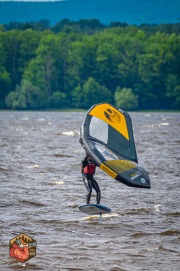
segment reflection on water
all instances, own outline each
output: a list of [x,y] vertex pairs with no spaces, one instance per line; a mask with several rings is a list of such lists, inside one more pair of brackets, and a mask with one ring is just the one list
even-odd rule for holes
[[[84,151],[79,143],[79,128],[85,113],[79,112],[0,112],[0,181],[1,185],[0,196],[0,242],[1,252],[0,259],[3,270],[14,270],[25,267],[29,270],[125,270],[129,271],[136,270],[179,270],[179,193],[179,175],[180,113],[131,113],[139,164],[145,167],[150,174],[152,188],[148,190],[131,188],[119,183],[98,169],[96,174],[96,178],[102,190],[102,203],[112,208],[112,214],[103,218],[103,223],[99,224],[99,218],[89,218],[79,211],[78,206],[85,202],[86,191],[81,179],[81,175],[79,171],[80,162],[84,155]],[[20,264],[9,256],[9,240],[20,233],[24,233],[37,240],[37,256],[24,264]],[[94,202],[95,197],[91,197]]]

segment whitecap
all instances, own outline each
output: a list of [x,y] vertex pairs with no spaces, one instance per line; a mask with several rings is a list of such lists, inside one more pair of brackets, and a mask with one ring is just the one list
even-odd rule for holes
[[[102,218],[107,218],[120,216],[116,213],[111,213],[109,214],[102,214]],[[101,217],[98,215],[90,215],[92,216],[87,216],[81,219],[82,220],[91,220]]]
[[141,127],[150,128],[154,128],[155,126],[155,124],[146,124],[148,125],[144,125]]
[[166,126],[170,125],[167,121],[166,123],[162,123],[159,125]]
[[30,168],[39,168],[39,165],[35,164],[33,165],[31,165],[26,168],[32,169]]
[[155,211],[160,212],[159,207],[162,205],[155,205],[154,207]]
[[68,131],[66,132],[62,132],[62,135],[71,136],[75,136],[77,133],[73,131]]
[[149,114],[145,114],[145,117],[151,117],[151,115]]
[[65,183],[64,181],[56,181],[51,184],[53,185],[61,185]]

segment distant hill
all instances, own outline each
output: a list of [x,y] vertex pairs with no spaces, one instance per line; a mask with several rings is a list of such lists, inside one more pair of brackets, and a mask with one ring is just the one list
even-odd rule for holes
[[0,24],[6,24],[10,22],[21,22],[38,21],[44,19],[48,19],[51,25],[53,25],[65,18],[75,21],[81,19],[90,19],[94,18],[99,19],[102,23],[107,24],[111,22],[125,22],[129,24],[134,24],[139,25],[145,23],[150,24],[173,23],[177,23],[180,16],[179,12],[180,10],[180,0],[107,0],[64,0],[66,1],[54,2],[51,1],[47,2],[6,2],[0,1]]

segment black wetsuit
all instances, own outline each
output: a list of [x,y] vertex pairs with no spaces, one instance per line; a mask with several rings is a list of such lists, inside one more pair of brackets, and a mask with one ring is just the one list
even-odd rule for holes
[[89,156],[87,154],[84,159],[83,159],[81,164],[82,168],[82,174],[84,183],[88,193],[87,196],[87,204],[91,203],[90,202],[91,195],[92,191],[92,187],[96,192],[96,200],[97,204],[100,204],[101,192],[98,184],[94,178],[93,177],[94,174],[84,173],[84,168],[90,164],[90,163],[92,164],[93,163],[94,165],[94,162],[90,162],[89,160]]

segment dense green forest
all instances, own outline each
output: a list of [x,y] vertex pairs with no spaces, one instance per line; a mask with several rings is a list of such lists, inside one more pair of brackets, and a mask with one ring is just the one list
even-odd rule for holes
[[51,27],[47,19],[37,22],[23,23],[13,22],[6,25],[0,25],[0,109],[43,109],[88,108],[94,104],[105,101],[127,110],[134,109],[180,109],[180,24],[148,25],[135,26],[124,23],[115,22],[105,26],[96,19],[88,20],[82,20],[75,22],[65,19]]

